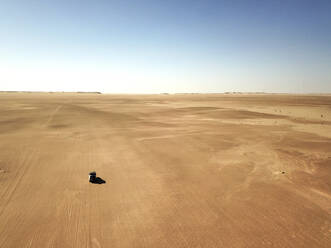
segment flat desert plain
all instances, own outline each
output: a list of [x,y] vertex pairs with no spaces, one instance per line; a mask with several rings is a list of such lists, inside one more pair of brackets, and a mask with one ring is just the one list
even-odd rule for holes
[[[331,247],[331,95],[198,94],[168,95],[128,95],[9,93],[0,93],[0,248],[27,247],[96,247],[172,247]],[[88,173],[95,170],[98,176],[105,180],[106,184],[91,184],[88,180]]]

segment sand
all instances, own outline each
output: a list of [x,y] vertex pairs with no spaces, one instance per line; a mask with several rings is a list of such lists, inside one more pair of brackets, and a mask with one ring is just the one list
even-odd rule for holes
[[[62,247],[173,247],[331,247],[331,95],[224,95],[220,94],[146,95],[49,94],[1,93],[0,101],[0,247]],[[106,184],[91,184],[88,180],[88,173],[95,170],[98,176],[105,180]]]

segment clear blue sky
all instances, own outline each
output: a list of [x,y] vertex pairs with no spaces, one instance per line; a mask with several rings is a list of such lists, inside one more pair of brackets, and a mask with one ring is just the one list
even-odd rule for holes
[[201,1],[146,1],[142,0],[128,1],[107,1],[89,0],[71,1],[11,0],[0,2],[0,90],[34,90],[99,91],[117,93],[202,92],[245,91],[287,92],[331,92],[331,1],[313,0],[287,0]]

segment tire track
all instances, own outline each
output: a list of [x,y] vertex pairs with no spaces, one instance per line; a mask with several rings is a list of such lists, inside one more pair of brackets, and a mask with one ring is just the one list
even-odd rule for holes
[[[17,179],[15,180],[14,185],[10,184],[8,185],[7,189],[1,198],[5,204],[0,211],[0,216],[1,216],[7,207],[17,189],[21,183],[23,179],[23,178],[27,173],[29,169],[33,163],[32,162],[36,157],[37,150],[36,148],[32,150],[31,155],[26,158],[25,156],[23,159],[22,166],[21,166],[17,169],[18,173]],[[7,198],[6,196],[7,194]]]
[[58,105],[55,109],[50,115],[46,122],[45,122],[43,126],[45,127],[49,125],[49,124],[53,119],[54,117],[57,113],[63,106],[64,105]]
[[[8,189],[1,201],[5,203],[0,211],[0,217],[3,217],[3,215],[6,211],[10,204],[15,194],[20,187],[25,176],[29,174],[28,171],[32,168],[30,167],[34,164],[33,161],[35,161],[37,157],[37,152],[38,150],[36,148],[31,151],[26,151],[30,154],[29,155],[25,155],[23,159],[22,164],[23,165],[18,168],[18,173],[17,180],[15,180],[14,185],[10,184],[8,184],[12,187],[7,186],[12,190],[9,190]],[[9,237],[3,235],[9,220],[7,219],[6,219],[3,224],[1,228],[1,236],[4,237],[0,241],[0,247],[3,247],[4,244],[6,244]],[[17,226],[20,222],[21,221],[17,221]]]

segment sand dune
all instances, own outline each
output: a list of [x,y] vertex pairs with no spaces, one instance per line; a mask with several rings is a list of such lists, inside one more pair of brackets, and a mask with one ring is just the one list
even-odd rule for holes
[[[253,94],[223,95],[219,94],[203,95],[124,95],[1,93],[0,100],[0,248],[25,247],[228,247],[331,247],[331,95],[275,95]],[[92,170],[108,182],[98,185],[88,183],[88,174]]]

